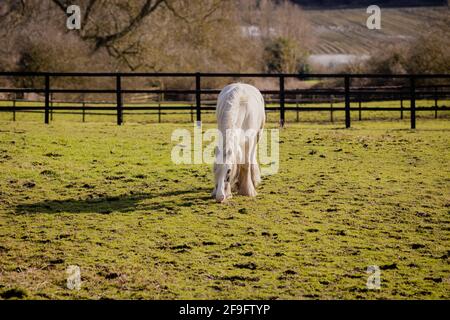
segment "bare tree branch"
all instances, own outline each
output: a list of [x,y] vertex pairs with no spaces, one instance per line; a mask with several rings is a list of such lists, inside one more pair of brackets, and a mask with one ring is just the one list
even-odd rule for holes
[[87,21],[90,15],[91,11],[95,4],[96,4],[97,0],[90,0],[85,10],[85,12],[83,16],[83,20],[81,21]]
[[[137,29],[141,22],[161,5],[164,3],[167,3],[167,0],[146,0],[142,7],[140,9],[138,14],[131,18],[128,24],[119,30],[111,33],[107,35],[99,35],[98,33],[91,35],[86,35],[79,32],[79,36],[84,40],[91,40],[95,42],[94,51],[107,46],[113,42],[118,40],[128,35]],[[85,11],[84,18],[86,20],[90,17],[93,8],[97,0],[90,0],[87,6]],[[66,14],[66,10],[68,6],[68,1],[64,0],[51,0],[56,5]]]
[[166,1],[162,0],[157,0],[153,5],[152,0],[147,0],[137,16],[133,19],[131,21],[127,26],[120,31],[106,36],[98,37],[95,39],[96,43],[96,49],[100,48],[100,47],[104,46],[112,41],[118,40],[131,32],[135,30],[141,21],[155,10],[162,3]]

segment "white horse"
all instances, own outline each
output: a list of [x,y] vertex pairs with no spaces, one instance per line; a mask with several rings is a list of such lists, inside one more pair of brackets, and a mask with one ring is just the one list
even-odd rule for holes
[[216,110],[216,114],[220,139],[218,145],[215,150],[215,161],[214,165],[215,187],[212,193],[217,202],[223,202],[227,199],[232,197],[232,192],[237,191],[238,194],[252,197],[256,196],[256,192],[255,188],[261,180],[260,175],[260,171],[256,156],[257,152],[257,144],[262,133],[265,122],[264,100],[259,90],[251,85],[240,83],[237,83],[226,86],[219,95]]

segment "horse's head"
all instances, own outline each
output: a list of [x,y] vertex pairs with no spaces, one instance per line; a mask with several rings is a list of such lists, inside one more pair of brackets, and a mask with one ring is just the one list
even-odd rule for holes
[[229,149],[224,153],[217,148],[216,149],[216,160],[214,164],[215,188],[213,194],[217,202],[224,202],[226,199],[231,197],[231,187],[230,183],[234,173],[235,167],[235,155],[233,150]]

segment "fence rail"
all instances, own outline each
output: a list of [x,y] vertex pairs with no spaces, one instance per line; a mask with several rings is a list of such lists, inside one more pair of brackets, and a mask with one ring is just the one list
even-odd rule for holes
[[[43,107],[21,106],[16,106],[15,101],[12,107],[0,107],[0,111],[13,111],[15,120],[15,112],[22,110],[44,110],[44,123],[50,123],[52,110],[78,110],[83,112],[83,120],[87,108],[84,102],[80,105],[53,107],[52,95],[56,93],[63,94],[73,93],[84,94],[115,94],[115,107],[89,107],[89,110],[115,110],[118,126],[123,123],[124,110],[158,110],[159,114],[163,110],[187,110],[192,113],[195,107],[196,121],[200,124],[203,110],[214,110],[213,106],[202,103],[202,95],[217,95],[221,90],[202,88],[202,78],[274,78],[279,80],[279,90],[261,90],[262,94],[278,96],[278,107],[266,107],[267,110],[279,111],[280,126],[285,126],[285,111],[299,111],[298,98],[294,99],[296,106],[292,107],[285,105],[293,100],[288,97],[294,95],[310,96],[309,102],[322,101],[318,96],[331,101],[331,120],[333,111],[345,111],[345,128],[351,127],[351,111],[358,111],[361,120],[361,110],[400,111],[403,119],[403,111],[410,111],[411,129],[416,128],[416,111],[427,110],[435,110],[437,118],[437,100],[450,97],[449,85],[436,84],[424,86],[417,85],[418,80],[428,79],[443,79],[450,80],[450,74],[414,74],[404,75],[360,74],[270,74],[248,73],[96,73],[53,73],[31,72],[0,72],[0,77],[16,78],[31,77],[43,78],[44,86],[39,88],[0,88],[0,93],[40,93],[44,95],[44,103]],[[128,106],[123,104],[123,96],[130,94],[188,94],[195,95],[195,102],[190,106]],[[174,77],[191,78],[195,83],[195,89],[123,89],[123,79],[136,77],[149,78]],[[89,89],[51,88],[51,79],[57,77],[78,78],[93,77],[110,78],[115,79],[115,89]],[[345,86],[341,88],[332,88],[286,89],[286,80],[290,78],[301,80],[324,79],[341,79]],[[383,87],[352,87],[352,79],[402,79],[408,82],[409,86]],[[380,108],[362,107],[361,102],[375,99],[379,96],[384,100],[398,99],[402,102],[400,108]],[[417,107],[415,101],[421,97],[425,97],[435,100],[435,109]],[[302,107],[301,111],[326,111],[330,108],[314,107]],[[344,107],[333,107],[333,102],[342,101],[337,97],[341,97]],[[410,107],[406,109],[403,105],[404,100],[410,100]],[[358,109],[351,108],[351,102],[359,102]],[[444,106],[441,110],[450,110],[450,108]]]

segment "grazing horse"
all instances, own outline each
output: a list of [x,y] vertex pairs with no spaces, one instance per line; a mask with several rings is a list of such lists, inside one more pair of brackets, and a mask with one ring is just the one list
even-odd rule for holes
[[257,162],[257,144],[262,133],[265,122],[264,100],[259,90],[251,85],[240,83],[237,83],[226,86],[219,95],[216,110],[216,114],[219,133],[219,141],[215,151],[214,173],[215,179],[215,187],[212,193],[217,202],[223,202],[232,196],[232,192],[236,191],[241,195],[254,197],[257,194],[255,188],[261,180],[259,166]]

